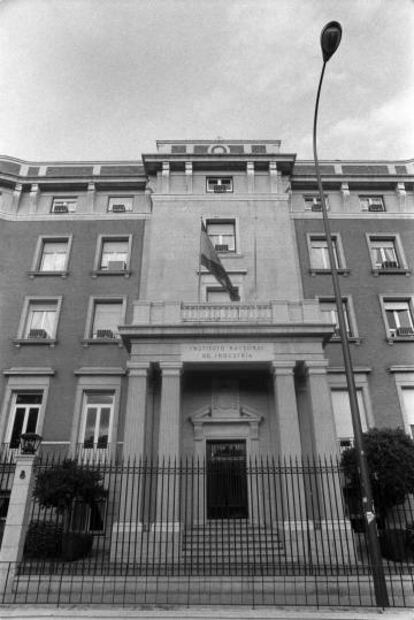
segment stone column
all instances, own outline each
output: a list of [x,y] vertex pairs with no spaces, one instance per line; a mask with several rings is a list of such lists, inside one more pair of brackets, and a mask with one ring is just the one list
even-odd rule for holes
[[[312,511],[318,515],[319,527],[312,534],[311,546],[316,562],[320,562],[324,559],[326,552],[340,556],[339,563],[346,562],[353,558],[352,549],[345,548],[340,541],[350,532],[350,526],[345,516],[339,473],[335,466],[338,449],[334,417],[327,375],[328,360],[306,361],[308,388],[314,439],[315,454],[321,467],[320,473],[314,475],[308,484],[308,488],[312,487]],[[331,457],[334,468],[324,467],[331,464]]]
[[281,173],[277,170],[277,161],[269,161],[269,169],[270,189],[270,193],[279,193],[281,190],[280,185],[280,181]]
[[33,184],[31,185],[30,194],[30,205],[29,209],[31,214],[33,214],[37,212],[37,206],[40,193],[40,189],[38,184]]
[[294,381],[294,366],[295,362],[273,362],[274,399],[275,397],[276,419],[278,420],[279,440],[279,448],[281,456],[300,456],[302,452],[301,445],[299,422]]
[[178,468],[180,447],[180,380],[182,369],[182,362],[161,362],[160,366],[162,374],[161,398],[158,451],[160,466],[157,481],[157,495],[156,520],[153,525],[151,534],[153,538],[154,560],[161,559],[165,561],[177,561],[179,552],[180,534],[180,507],[179,503],[180,491],[180,476]]
[[349,206],[350,202],[350,193],[349,184],[344,182],[345,183],[341,183],[341,192],[343,204],[343,205],[346,210]]
[[17,562],[21,561],[23,555],[23,551],[30,515],[30,511],[32,492],[34,481],[34,475],[35,455],[19,455],[16,459],[16,464],[13,485],[11,492],[8,510],[1,547],[0,556],[0,592],[7,592],[12,586]]
[[338,449],[333,411],[327,375],[328,360],[321,360],[319,361],[309,361],[305,362],[308,378],[309,402],[310,402],[312,415],[312,424],[314,432],[314,445],[315,453],[319,456],[337,455]]
[[181,362],[160,362],[162,377],[161,398],[158,453],[160,461],[171,459],[178,459],[180,452],[180,394],[181,390],[180,381],[182,366]]
[[124,433],[124,446],[123,453],[125,458],[134,458],[138,459],[143,458],[145,449],[145,426],[146,412],[147,392],[148,374],[149,362],[128,362],[127,365],[129,371],[128,386],[128,392]]
[[399,205],[401,210],[404,211],[406,206],[406,200],[407,196],[406,187],[404,182],[398,182],[396,186],[396,193],[398,197],[399,201]]
[[275,487],[277,491],[275,498],[275,512],[278,522],[277,527],[283,526],[285,534],[285,543],[290,546],[292,554],[298,558],[303,556],[303,551],[306,547],[306,500],[303,477],[300,465],[302,452],[298,412],[294,379],[294,368],[295,362],[290,361],[273,363],[274,397],[279,433],[279,454],[282,459],[281,463],[287,466],[282,471]]
[[145,432],[148,374],[149,362],[128,362],[127,365],[129,373],[123,449],[124,463],[130,466],[125,468],[118,478],[116,473],[112,482],[117,485],[119,501],[118,518],[113,524],[110,555],[111,561],[133,562],[140,557],[145,543],[143,523],[146,499],[143,492],[148,486],[145,469],[142,461],[144,457],[146,440]]

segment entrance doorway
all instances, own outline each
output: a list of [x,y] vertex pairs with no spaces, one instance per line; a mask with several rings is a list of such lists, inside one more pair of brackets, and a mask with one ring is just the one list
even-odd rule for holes
[[246,440],[233,441],[225,440],[208,440],[206,445],[207,451],[207,519],[239,519],[248,517],[247,495],[246,446]]

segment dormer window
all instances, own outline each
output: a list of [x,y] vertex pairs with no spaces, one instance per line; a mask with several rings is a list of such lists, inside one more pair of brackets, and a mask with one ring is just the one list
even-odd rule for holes
[[232,177],[207,177],[207,192],[222,193],[233,192],[233,181]]
[[66,197],[64,198],[53,198],[52,206],[51,211],[52,213],[61,214],[66,214],[76,212],[77,204],[77,197]]
[[370,196],[366,195],[364,196],[359,196],[360,203],[362,211],[377,212],[381,212],[385,211],[385,207],[384,203],[383,196],[379,195],[372,195]]
[[[321,212],[322,208],[320,199],[319,195],[306,195],[304,196],[305,206],[305,210],[311,211],[314,212]],[[328,198],[325,194],[324,199],[325,197],[325,204],[327,209],[329,209],[329,205]]]
[[133,199],[131,196],[122,196],[120,197],[109,197],[108,204],[108,209],[107,207],[108,212],[118,213],[122,214],[123,213],[132,211],[132,207]]

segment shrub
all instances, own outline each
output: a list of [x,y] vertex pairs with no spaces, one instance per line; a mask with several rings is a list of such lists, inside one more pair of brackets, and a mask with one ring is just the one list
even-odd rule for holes
[[52,521],[32,521],[29,526],[26,537],[24,552],[24,558],[34,558],[43,559],[56,558],[61,555],[62,547],[62,540],[63,528]]
[[[379,519],[379,526],[384,525],[384,520],[393,507],[404,502],[409,494],[414,492],[414,441],[401,429],[392,429],[388,428],[380,429],[374,428],[363,434],[363,447],[366,455],[376,512]],[[359,486],[359,480],[355,447],[343,451],[341,462],[348,482],[348,491],[360,499]]]

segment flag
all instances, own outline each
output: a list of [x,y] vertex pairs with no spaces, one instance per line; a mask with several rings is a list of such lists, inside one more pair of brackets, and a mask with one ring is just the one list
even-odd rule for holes
[[233,286],[229,277],[223,266],[217,253],[207,233],[207,230],[202,219],[201,224],[200,255],[200,264],[204,266],[217,280],[225,290],[227,290],[232,301],[240,301],[240,299],[237,291]]

